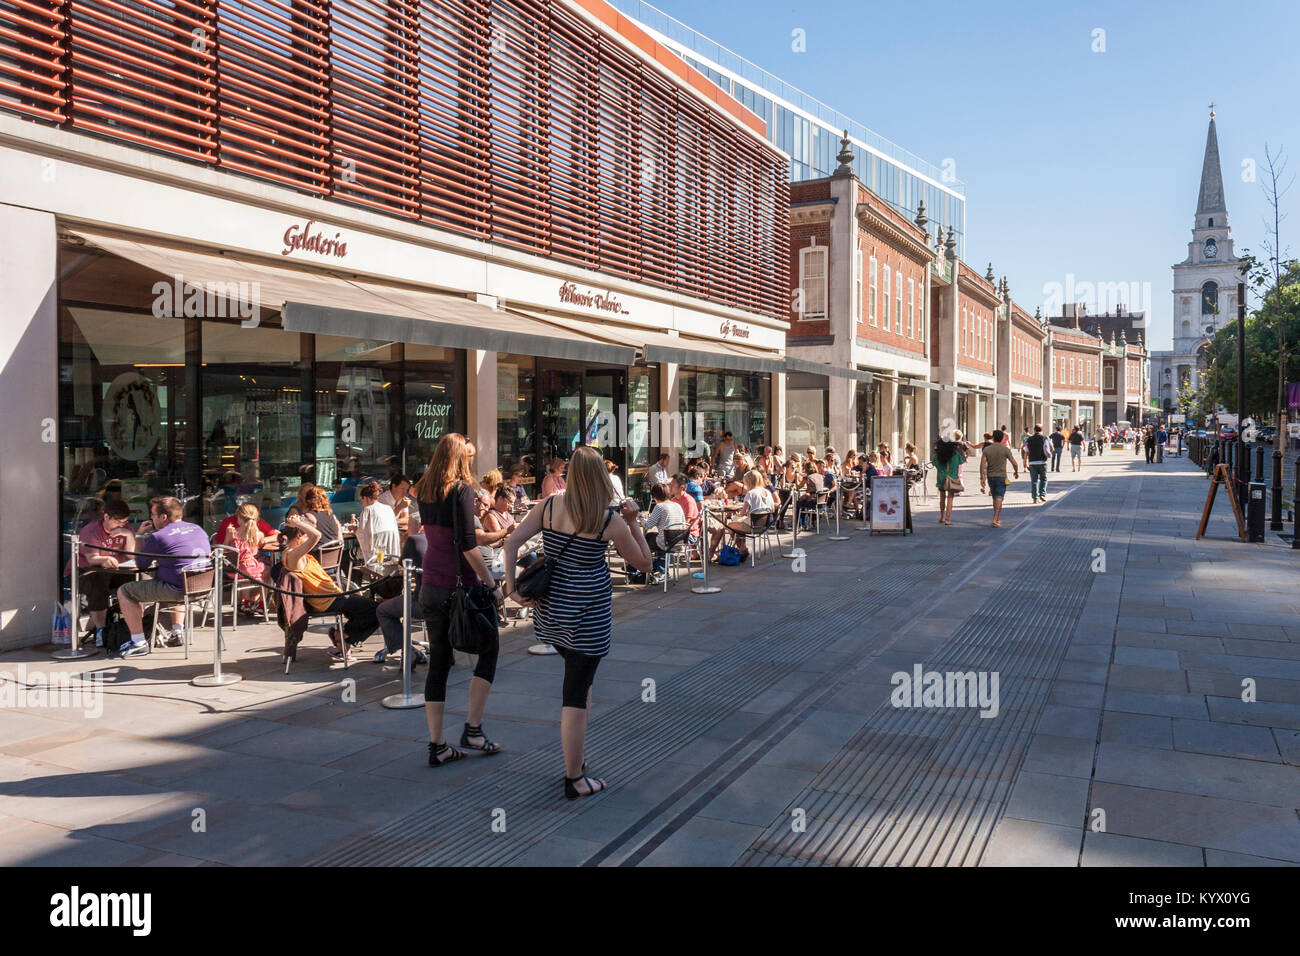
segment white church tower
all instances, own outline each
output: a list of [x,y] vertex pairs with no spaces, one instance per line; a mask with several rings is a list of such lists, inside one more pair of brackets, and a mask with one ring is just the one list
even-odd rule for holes
[[1234,253],[1225,200],[1214,112],[1212,107],[1203,160],[1197,208],[1186,260],[1173,265],[1173,349],[1169,352],[1155,352],[1152,356],[1153,383],[1162,410],[1178,411],[1176,398],[1179,383],[1190,383],[1191,387],[1199,386],[1205,363],[1202,352],[1216,330],[1236,317],[1240,261]]

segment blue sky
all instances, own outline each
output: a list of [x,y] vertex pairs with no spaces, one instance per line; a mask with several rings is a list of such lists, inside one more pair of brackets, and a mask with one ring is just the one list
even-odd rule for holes
[[[1008,277],[1015,300],[1031,310],[1045,301],[1048,282],[1150,283],[1153,348],[1169,347],[1171,266],[1185,258],[1196,202],[1210,103],[1215,102],[1227,205],[1237,252],[1259,250],[1269,212],[1261,187],[1265,146],[1286,148],[1290,171],[1300,174],[1300,2],[1267,0],[1244,5],[1203,2],[970,2],[793,4],[788,0],[657,0],[656,7],[934,164],[951,157],[967,191],[967,261]],[[1283,245],[1300,259],[1300,177],[1284,202]],[[1243,159],[1255,159],[1260,180],[1242,182]],[[805,30],[807,52],[792,52],[794,29]],[[1105,29],[1105,52],[1093,53],[1093,30]]]

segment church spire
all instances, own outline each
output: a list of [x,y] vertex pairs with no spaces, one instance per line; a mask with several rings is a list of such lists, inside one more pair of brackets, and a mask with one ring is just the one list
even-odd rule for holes
[[1198,226],[1203,226],[1201,219],[1215,214],[1226,215],[1226,209],[1214,113],[1212,109],[1207,135],[1196,215]]

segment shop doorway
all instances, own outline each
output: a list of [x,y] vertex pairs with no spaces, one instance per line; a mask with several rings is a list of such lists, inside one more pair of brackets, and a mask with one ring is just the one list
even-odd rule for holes
[[[596,447],[604,458],[614,461],[622,476],[625,466],[625,454],[619,440],[618,408],[627,403],[627,370],[619,368],[588,369],[557,363],[543,365],[539,378],[538,427],[541,454],[535,472],[538,482],[545,473],[546,465],[554,458],[570,459],[575,448],[584,444]],[[603,432],[601,422],[607,423]]]

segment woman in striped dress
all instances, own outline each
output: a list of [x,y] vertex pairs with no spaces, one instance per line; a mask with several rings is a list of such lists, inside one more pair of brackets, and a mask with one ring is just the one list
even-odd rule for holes
[[612,624],[612,588],[605,554],[611,541],[630,566],[647,573],[652,567],[652,556],[637,519],[638,507],[629,498],[618,511],[609,504],[614,495],[604,461],[594,447],[577,447],[568,463],[568,487],[550,496],[522,521],[505,544],[505,594],[515,592],[518,549],[541,530],[545,553],[553,563],[548,595],[535,603],[516,596],[517,603],[535,608],[534,631],[542,641],[555,647],[565,662],[562,697],[561,734],[565,762],[564,791],[569,799],[595,794],[606,788],[605,780],[587,776],[583,757],[593,678],[600,659],[609,652]]

